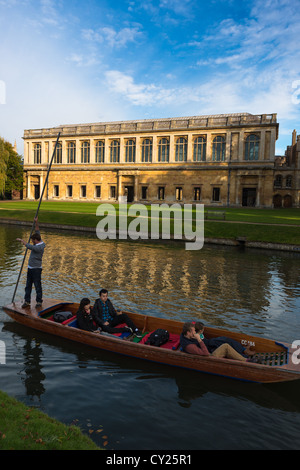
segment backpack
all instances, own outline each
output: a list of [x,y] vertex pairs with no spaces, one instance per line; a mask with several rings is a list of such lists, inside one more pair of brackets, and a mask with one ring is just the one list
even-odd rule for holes
[[169,340],[169,334],[167,330],[161,329],[157,329],[151,333],[145,343],[145,344],[149,344],[153,346],[158,346],[158,347],[165,343]]
[[53,320],[56,322],[61,323],[66,320],[72,317],[74,315],[69,311],[58,311],[53,314]]

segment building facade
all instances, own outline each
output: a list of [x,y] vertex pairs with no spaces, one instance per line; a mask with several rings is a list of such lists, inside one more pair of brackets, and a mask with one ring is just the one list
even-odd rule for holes
[[[29,199],[38,199],[42,190],[58,133],[60,137],[46,188],[45,198],[51,200],[96,201],[117,201],[119,196],[126,195],[129,202],[137,201],[145,203],[164,202],[201,203],[214,206],[233,206],[273,207],[276,170],[281,173],[282,167],[275,168],[275,145],[278,135],[277,114],[254,115],[247,113],[238,114],[218,115],[73,125],[67,125],[45,129],[24,130],[24,198]],[[300,204],[293,194],[291,205]]]

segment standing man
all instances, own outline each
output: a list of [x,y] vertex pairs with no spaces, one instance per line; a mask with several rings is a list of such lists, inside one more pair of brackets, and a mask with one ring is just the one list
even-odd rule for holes
[[23,308],[30,306],[31,299],[32,285],[34,284],[36,292],[36,308],[42,306],[43,299],[42,298],[42,286],[41,282],[42,264],[42,260],[44,249],[46,245],[41,239],[38,222],[38,217],[34,218],[35,226],[35,233],[31,236],[32,244],[29,243],[19,238],[16,239],[19,241],[31,251],[28,264],[27,279],[25,290],[25,298],[22,307]]

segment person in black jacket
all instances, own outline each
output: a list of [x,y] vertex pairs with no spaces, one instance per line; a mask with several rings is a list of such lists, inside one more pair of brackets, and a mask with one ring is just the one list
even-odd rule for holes
[[78,327],[83,330],[93,332],[101,332],[101,329],[96,325],[95,324],[92,315],[92,310],[90,302],[91,301],[87,298],[83,298],[80,303],[79,308],[76,315],[78,324]]
[[[105,289],[101,289],[99,293],[100,298],[96,299],[93,309],[93,318],[97,325],[101,327],[102,330],[108,333],[119,333],[126,332],[130,331],[138,337],[140,337],[141,333],[127,314],[121,312],[117,312],[114,307],[112,303],[108,298],[108,291]],[[126,323],[127,327],[116,327],[123,323]]]

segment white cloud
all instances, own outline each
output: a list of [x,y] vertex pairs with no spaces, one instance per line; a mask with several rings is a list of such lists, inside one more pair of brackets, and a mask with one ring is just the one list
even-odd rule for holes
[[135,42],[141,38],[143,34],[140,30],[139,26],[130,27],[126,27],[121,29],[117,32],[114,28],[106,26],[108,27],[103,27],[96,30],[92,29],[84,29],[82,32],[82,37],[87,40],[90,41],[108,45],[111,47],[116,47],[118,48],[126,46],[130,43]]

